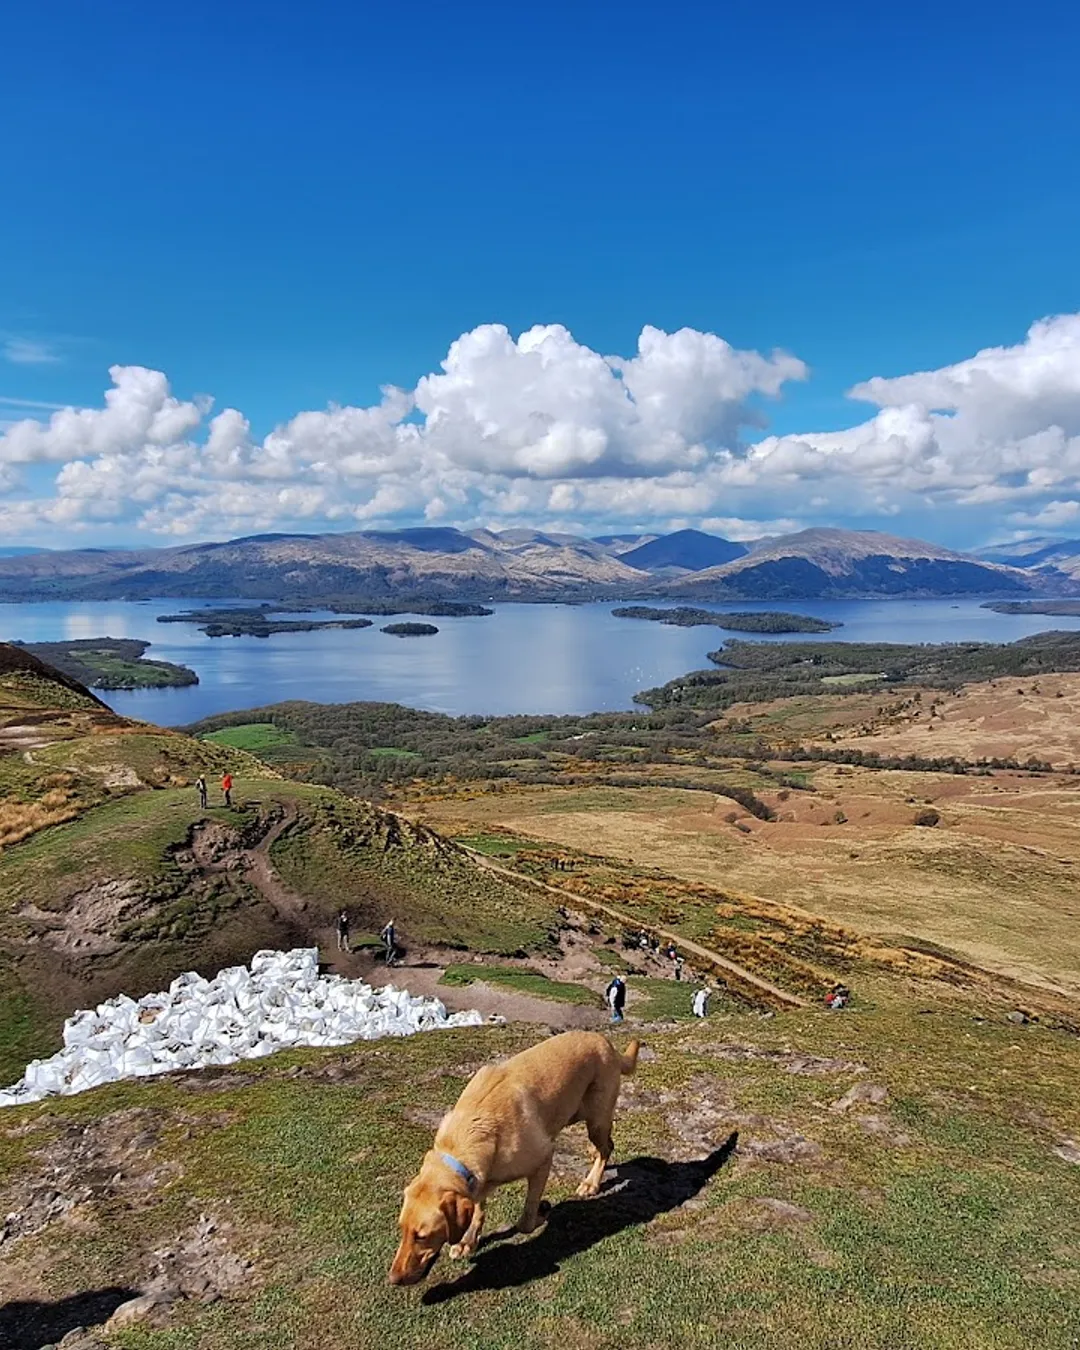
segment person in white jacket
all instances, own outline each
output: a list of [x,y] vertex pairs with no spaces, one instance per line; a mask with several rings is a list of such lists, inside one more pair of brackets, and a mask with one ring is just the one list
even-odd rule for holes
[[707,987],[702,987],[696,991],[693,1000],[692,1007],[693,1013],[696,1017],[703,1018],[707,1016],[710,991]]

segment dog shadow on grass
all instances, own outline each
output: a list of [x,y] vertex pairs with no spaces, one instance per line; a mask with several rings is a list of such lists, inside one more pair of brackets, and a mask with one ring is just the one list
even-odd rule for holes
[[651,1156],[639,1156],[619,1165],[596,1198],[564,1200],[550,1209],[544,1227],[529,1239],[514,1244],[502,1241],[515,1233],[512,1228],[500,1230],[483,1238],[477,1255],[468,1270],[454,1280],[430,1288],[422,1297],[425,1304],[438,1304],[464,1294],[517,1287],[558,1273],[562,1262],[627,1229],[645,1224],[695,1198],[735,1152],[738,1136],[734,1131],[723,1144],[703,1158],[686,1162],[668,1162]]
[[106,1321],[119,1306],[137,1296],[138,1290],[118,1286],[85,1292],[54,1301],[34,1300],[11,1302],[0,1305],[0,1345],[6,1350],[39,1350],[54,1345],[75,1329],[99,1326]]

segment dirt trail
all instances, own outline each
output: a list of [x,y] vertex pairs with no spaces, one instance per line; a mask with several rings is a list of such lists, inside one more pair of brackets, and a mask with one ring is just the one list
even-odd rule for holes
[[[762,978],[720,954],[673,931],[650,925],[650,930],[663,940],[672,942],[680,949],[693,953],[789,1006],[802,1008],[810,1006],[806,1000]],[[558,896],[563,904],[588,909],[605,915],[632,930],[640,927],[640,921],[613,907],[571,891],[528,877],[492,862],[487,856],[463,845],[459,845],[475,861],[490,870],[520,883],[530,884]]]
[[297,810],[293,802],[282,802],[281,813],[262,818],[260,823],[269,825],[254,844],[237,843],[233,835],[214,822],[203,821],[193,832],[191,848],[194,860],[202,870],[208,873],[237,872],[253,883],[272,908],[286,921],[299,927],[307,927],[310,923],[307,900],[284,883],[274,869],[270,857],[270,851],[274,843],[297,821]]
[[390,983],[413,994],[439,998],[451,1011],[475,1009],[486,1016],[499,1015],[509,1020],[541,1023],[562,1029],[598,1026],[603,1020],[601,1010],[504,991],[483,982],[483,967],[477,966],[477,982],[468,986],[446,986],[438,984],[448,964],[461,961],[462,952],[429,946],[410,948],[411,964],[387,967],[370,951],[338,952],[334,926],[318,924],[305,897],[289,887],[275,870],[270,854],[274,844],[296,823],[298,813],[294,802],[281,802],[281,814],[263,820],[270,825],[255,843],[239,844],[218,827],[205,824],[193,834],[192,856],[206,872],[236,871],[255,886],[271,908],[309,943],[319,948],[321,962],[330,972],[352,979],[360,978],[377,988]]
[[[438,984],[448,959],[445,954],[430,950],[416,954],[422,965],[394,967],[391,971],[358,953],[337,953],[333,929],[313,926],[307,900],[285,884],[273,868],[270,852],[275,842],[295,823],[298,814],[294,803],[282,803],[282,812],[254,845],[224,844],[222,834],[204,829],[196,833],[192,850],[199,864],[210,871],[240,869],[278,914],[319,946],[329,970],[353,978],[360,976],[374,984],[395,983],[412,993],[439,996],[450,1007],[475,1007],[484,1014],[495,1013],[517,1020],[536,1021],[566,1027],[595,1025],[599,1019],[593,1009],[540,999],[483,985],[480,966],[477,984],[456,990]],[[659,937],[727,972],[789,1007],[809,1007],[806,1000],[766,980],[711,949],[666,929],[653,929]],[[626,927],[635,928],[635,921],[622,911],[589,898],[518,874],[493,862],[484,855],[462,846],[464,851],[479,864],[518,883],[526,882],[558,897],[561,903],[603,914]]]
[[370,959],[366,962],[360,961],[361,969],[348,972],[354,977],[358,975],[373,986],[394,985],[415,995],[419,994],[440,999],[451,1012],[475,1009],[485,1016],[503,1016],[509,1021],[538,1023],[562,1030],[576,1028],[597,1029],[606,1023],[606,1016],[601,1006],[592,1007],[532,996],[485,983],[483,964],[478,964],[476,982],[462,987],[439,984],[445,968],[445,960],[424,960],[422,964],[386,967]]
[[285,919],[297,923],[305,922],[305,913],[308,908],[307,900],[284,883],[272,865],[270,851],[277,840],[296,823],[298,813],[294,802],[287,801],[280,819],[268,830],[254,847],[246,851],[247,876],[257,887],[274,909]]

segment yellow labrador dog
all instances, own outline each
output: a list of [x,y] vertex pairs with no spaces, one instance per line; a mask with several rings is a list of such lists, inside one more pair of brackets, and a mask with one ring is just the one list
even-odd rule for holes
[[585,1121],[594,1157],[578,1196],[595,1196],[613,1148],[612,1125],[622,1077],[634,1072],[641,1043],[634,1039],[621,1055],[605,1037],[595,1032],[568,1031],[542,1042],[497,1066],[485,1066],[474,1075],[451,1112],[444,1118],[417,1175],[406,1188],[399,1223],[402,1237],[388,1275],[391,1285],[411,1285],[424,1280],[445,1244],[453,1257],[467,1257],[476,1250],[483,1221],[485,1200],[496,1187],[527,1178],[528,1189],[518,1231],[529,1234],[538,1226],[541,1199],[549,1175],[555,1139],[570,1124]]

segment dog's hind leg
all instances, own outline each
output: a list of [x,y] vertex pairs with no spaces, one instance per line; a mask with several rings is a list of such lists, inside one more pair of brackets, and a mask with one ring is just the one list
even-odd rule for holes
[[517,1225],[518,1232],[523,1234],[532,1233],[540,1224],[540,1205],[552,1163],[550,1154],[542,1164],[528,1179],[528,1186],[524,1209]]
[[617,1086],[615,1094],[606,1094],[602,1100],[595,1099],[586,1103],[588,1109],[586,1117],[588,1135],[594,1156],[591,1168],[586,1178],[577,1189],[577,1195],[583,1197],[595,1196],[599,1190],[605,1168],[613,1151],[612,1125],[617,1095]]

